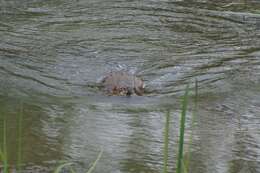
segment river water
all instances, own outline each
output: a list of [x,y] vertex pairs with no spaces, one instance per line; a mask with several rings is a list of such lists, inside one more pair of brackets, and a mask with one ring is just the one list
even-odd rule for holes
[[[169,168],[173,173],[176,163],[181,98],[188,83],[192,89],[197,78],[199,86],[198,111],[195,120],[195,126],[191,128],[192,101],[190,101],[186,126],[185,141],[188,145],[191,134],[193,134],[192,146],[184,148],[191,154],[191,169],[193,173],[253,173],[260,172],[260,27],[260,3],[256,0],[217,1],[201,0],[128,0],[12,0],[0,0],[0,92],[1,134],[3,134],[3,124],[6,120],[7,150],[10,166],[15,166],[21,153],[22,170],[26,172],[50,172],[63,161],[74,162],[78,173],[88,169],[102,147],[103,155],[94,171],[101,173],[144,173],[161,172],[163,165],[163,135],[166,110],[171,110],[170,142],[170,153]],[[120,97],[106,96],[98,87],[100,79],[108,72],[122,69],[127,70],[143,78],[146,84],[146,96]],[[21,152],[19,150],[19,139],[21,139]],[[20,116],[23,120],[18,124]],[[191,98],[195,95],[191,92]]]

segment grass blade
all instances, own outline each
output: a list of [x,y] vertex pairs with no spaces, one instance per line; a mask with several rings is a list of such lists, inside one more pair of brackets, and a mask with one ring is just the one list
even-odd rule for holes
[[6,170],[7,168],[7,163],[6,158],[7,160],[5,152],[1,149],[0,150],[0,161],[1,161],[3,165],[2,165],[4,173],[8,170]]
[[196,78],[195,83],[195,92],[194,105],[192,113],[191,128],[191,133],[190,137],[189,142],[188,150],[186,159],[184,161],[186,168],[185,172],[189,172],[190,162],[192,156],[191,151],[191,147],[193,139],[193,131],[195,124],[195,119],[197,115],[198,105],[198,82]]
[[168,171],[168,152],[169,136],[169,132],[170,116],[170,111],[168,110],[166,114],[165,130],[164,133],[164,164],[163,173],[167,173]]
[[182,110],[181,114],[180,129],[179,144],[178,157],[177,164],[177,168],[176,172],[179,173],[183,172],[182,171],[182,166],[183,154],[184,138],[185,126],[186,114],[188,102],[189,85],[188,84],[185,90],[185,94],[184,97],[182,101]]
[[62,165],[58,166],[54,172],[55,173],[60,173],[64,167],[70,166],[74,163],[63,163],[65,164],[60,164]]
[[70,167],[70,172],[73,173],[77,173],[72,169],[74,168]]
[[183,171],[184,173],[188,173],[187,165],[185,165],[185,163],[182,159],[182,163]]
[[98,155],[96,160],[95,161],[92,165],[87,172],[87,173],[91,173],[94,169],[96,165],[100,159],[103,153],[103,149],[102,148]]
[[8,164],[7,149],[7,142],[6,135],[7,137],[6,132],[7,134],[6,125],[6,119],[4,119],[3,124],[3,154],[2,158],[4,170],[3,173],[8,173]]
[[22,127],[23,111],[23,107],[21,103],[20,111],[18,119],[18,142],[17,157],[17,173],[20,173],[21,172],[21,168],[22,154]]
[[[55,173],[60,173],[64,167],[69,167],[70,168],[70,172],[73,173],[77,173],[72,169],[73,168],[68,166],[70,166],[74,164],[72,163],[63,163],[65,164],[60,164],[62,165],[58,166],[54,172]],[[96,159],[92,165],[87,172],[87,173],[91,173],[94,169],[101,157],[103,153],[103,150],[101,150],[98,155]]]

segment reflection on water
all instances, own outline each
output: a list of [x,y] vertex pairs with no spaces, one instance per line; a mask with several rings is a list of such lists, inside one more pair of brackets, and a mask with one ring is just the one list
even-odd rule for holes
[[[7,120],[8,147],[10,162],[15,166],[17,151],[17,119],[23,106],[22,151],[23,169],[46,172],[54,168],[61,159],[77,162],[79,171],[83,171],[96,157],[101,147],[105,150],[95,172],[159,172],[162,167],[163,128],[165,110],[170,108],[172,112],[171,124],[170,159],[170,168],[174,169],[175,165],[180,111],[179,99],[187,83],[199,80],[199,108],[192,147],[192,161],[191,165],[193,172],[229,172],[252,173],[259,172],[260,140],[259,126],[260,104],[260,10],[260,3],[256,1],[224,1],[218,2],[185,0],[175,1],[124,1],[120,0],[98,1],[69,0],[65,2],[57,0],[51,1],[36,0],[32,1],[2,0],[0,4],[0,78],[1,128],[3,120]],[[126,69],[143,78],[147,87],[145,97],[107,97],[100,91],[98,82],[106,73],[119,69]],[[187,126],[186,141],[191,133],[190,111]]]

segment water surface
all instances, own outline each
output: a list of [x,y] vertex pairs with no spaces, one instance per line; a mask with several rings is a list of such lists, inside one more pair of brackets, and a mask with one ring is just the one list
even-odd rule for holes
[[[54,0],[50,1],[36,0],[31,1],[17,0],[8,1],[2,0],[0,6],[0,99],[1,125],[6,118],[7,124],[7,138],[10,163],[15,166],[17,158],[19,116],[23,115],[22,128],[22,169],[26,172],[50,172],[62,160],[75,162],[79,172],[86,170],[103,147],[104,153],[95,171],[100,173],[107,172],[115,173],[160,172],[163,166],[163,133],[166,109],[171,109],[170,169],[175,169],[180,110],[180,97],[189,82],[193,88],[195,79],[199,82],[199,108],[195,127],[192,131],[194,139],[191,149],[192,156],[191,167],[194,173],[253,173],[260,172],[260,52],[260,3],[254,0],[244,1],[217,1],[219,2],[184,0],[133,1],[113,0],[70,0],[66,1]],[[146,95],[142,97],[113,97],[105,96],[98,86],[98,82],[108,72],[122,69],[127,70],[143,78],[146,84]],[[188,110],[186,138],[187,144],[191,133],[191,109]]]

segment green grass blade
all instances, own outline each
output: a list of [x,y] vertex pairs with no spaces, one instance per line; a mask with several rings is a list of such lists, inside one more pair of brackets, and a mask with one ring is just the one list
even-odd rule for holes
[[6,125],[6,119],[4,119],[3,126],[3,161],[4,171],[2,172],[7,173],[8,173],[8,164],[7,149],[7,140],[6,135],[7,137],[6,132],[7,134]]
[[167,173],[168,171],[168,155],[169,151],[168,153],[169,136],[169,132],[170,116],[170,111],[168,110],[166,114],[165,130],[164,131],[164,164],[163,173]]
[[6,160],[5,154],[1,148],[0,151],[0,159],[3,164],[3,167],[5,167],[4,162],[5,164],[5,158]]
[[182,167],[183,173],[188,173],[187,165],[185,165],[185,163],[182,159]]
[[72,165],[74,163],[65,163],[63,164],[62,164],[56,168],[57,169],[53,172],[56,173],[60,173],[64,167],[67,167]]
[[197,112],[198,104],[198,82],[196,78],[195,85],[195,109]]
[[70,167],[70,172],[73,173],[77,173],[72,169],[74,168]]
[[0,158],[3,165],[2,164],[3,169],[3,173],[7,173],[8,171],[8,166],[6,154],[1,150],[0,153]]
[[190,161],[192,156],[191,151],[191,147],[193,140],[193,130],[195,125],[196,115],[197,117],[198,103],[198,82],[196,78],[195,83],[195,94],[194,105],[192,113],[191,128],[191,133],[189,141],[188,151],[187,153],[187,157],[184,161],[186,168],[186,172],[189,172],[190,165]]
[[17,157],[17,173],[20,173],[21,171],[22,154],[22,127],[23,111],[23,107],[21,103],[20,111],[18,119],[18,142]]
[[91,173],[92,172],[99,161],[103,153],[103,149],[102,148],[98,155],[96,160],[95,161],[92,165],[87,172],[87,173]]
[[[0,148],[0,160],[2,163],[4,168],[5,158],[5,154],[3,150],[4,149],[4,145],[3,143]],[[4,136],[6,135],[1,135],[3,136],[3,139],[1,140],[4,140]],[[3,129],[4,129],[4,121],[3,123]],[[4,134],[4,132],[2,133]],[[4,143],[4,141],[2,142]],[[3,131],[4,131],[4,130],[3,130]]]
[[183,172],[182,171],[182,166],[183,154],[184,138],[185,126],[186,114],[188,102],[189,85],[188,84],[185,90],[185,94],[184,97],[182,101],[182,110],[181,114],[180,129],[179,144],[178,157],[177,164],[177,168],[176,172],[179,173]]

